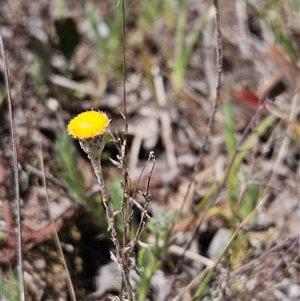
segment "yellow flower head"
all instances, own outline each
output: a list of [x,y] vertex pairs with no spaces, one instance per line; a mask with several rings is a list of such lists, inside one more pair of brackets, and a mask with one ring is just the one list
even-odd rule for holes
[[74,138],[82,140],[83,139],[89,139],[103,134],[108,126],[110,121],[107,116],[104,112],[94,111],[88,111],[83,113],[82,113],[77,116],[70,121],[68,125],[68,133],[74,137]]

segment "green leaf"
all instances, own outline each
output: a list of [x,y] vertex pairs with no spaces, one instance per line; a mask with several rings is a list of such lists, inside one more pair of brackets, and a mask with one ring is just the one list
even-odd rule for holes
[[234,115],[232,105],[229,100],[224,100],[222,106],[222,111],[224,118],[223,127],[222,127],[225,138],[225,140],[229,154],[229,155],[233,155],[235,149],[237,144],[237,141],[235,137],[235,128]]

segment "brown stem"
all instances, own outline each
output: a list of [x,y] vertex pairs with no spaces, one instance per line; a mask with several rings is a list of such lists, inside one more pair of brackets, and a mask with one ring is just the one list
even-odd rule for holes
[[100,155],[96,157],[93,157],[89,156],[96,176],[97,177],[97,181],[99,185],[103,203],[106,210],[107,218],[108,218],[109,230],[111,233],[112,238],[115,244],[116,244],[115,240],[119,243],[117,239],[117,233],[114,220],[114,213],[111,205],[109,199],[108,194],[104,180],[102,172],[102,169],[100,161]]

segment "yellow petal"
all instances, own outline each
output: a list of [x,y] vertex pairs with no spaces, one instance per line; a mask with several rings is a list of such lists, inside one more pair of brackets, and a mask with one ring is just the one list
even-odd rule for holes
[[89,111],[82,113],[77,116],[70,121],[68,125],[68,133],[77,139],[83,139],[92,138],[96,136],[101,135],[105,132],[105,130],[108,126],[110,121],[107,116],[104,112],[94,111]]

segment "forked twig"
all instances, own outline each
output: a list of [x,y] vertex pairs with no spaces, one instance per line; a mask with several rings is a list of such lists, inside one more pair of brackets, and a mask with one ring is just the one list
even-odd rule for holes
[[154,168],[156,164],[156,160],[153,150],[149,155],[147,162],[146,162],[139,178],[139,180],[149,162],[152,161],[153,163],[149,174],[147,178],[146,186],[144,194],[140,191],[146,202],[145,206],[141,206],[138,202],[135,201],[134,196],[131,198],[132,202],[136,205],[141,212],[141,217],[139,225],[137,230],[135,236],[130,243],[131,251],[132,252],[133,252],[135,247],[139,240],[141,235],[145,229],[150,218],[150,217],[147,210],[149,205],[151,201],[151,196],[149,192],[149,189],[150,183]]
[[22,246],[22,236],[21,213],[20,195],[19,186],[18,159],[17,150],[17,146],[15,128],[12,106],[11,93],[9,81],[8,70],[5,51],[3,41],[2,31],[0,27],[0,43],[3,62],[5,81],[7,93],[7,98],[9,113],[12,146],[13,156],[14,181],[17,213],[17,230],[18,228],[17,237],[18,246],[17,250],[18,272],[18,281],[19,287],[20,301],[25,301],[25,297],[24,278],[23,269]]

